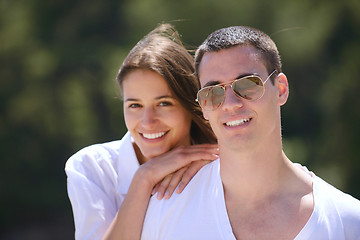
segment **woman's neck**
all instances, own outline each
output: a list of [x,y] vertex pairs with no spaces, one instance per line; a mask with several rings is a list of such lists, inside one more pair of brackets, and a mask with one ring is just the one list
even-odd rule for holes
[[144,156],[141,151],[137,144],[135,142],[131,143],[133,144],[133,148],[134,148],[137,159],[140,165],[141,165],[148,161],[149,159]]

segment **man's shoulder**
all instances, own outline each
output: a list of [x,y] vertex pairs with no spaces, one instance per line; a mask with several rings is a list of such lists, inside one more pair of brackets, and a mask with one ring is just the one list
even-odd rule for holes
[[352,196],[336,188],[317,176],[314,176],[314,192],[315,204],[319,204],[323,205],[324,210],[330,213],[331,209],[337,213],[340,217],[346,219],[350,219],[356,221],[360,224],[360,201]]
[[313,192],[314,196],[315,204],[321,205],[326,204],[337,208],[341,210],[342,209],[346,210],[351,209],[355,209],[360,211],[360,201],[349,194],[346,193],[335,187],[324,180],[310,171],[304,166],[294,163],[300,167],[306,172],[311,175],[313,183]]
[[170,199],[166,199],[158,200],[155,195],[150,200],[144,222],[142,239],[234,239],[227,236],[232,236],[231,226],[228,222],[228,218],[224,201],[223,192],[221,181],[219,174],[219,162],[216,160],[202,167],[185,188],[182,193],[178,194],[174,193]]
[[156,204],[165,204],[169,205],[173,204],[178,201],[189,201],[195,199],[194,195],[195,196],[208,194],[209,189],[216,187],[218,187],[220,179],[219,170],[219,160],[215,160],[203,166],[193,177],[185,188],[181,194],[173,194],[171,198],[166,200],[157,200],[156,196],[152,196],[152,201]]
[[160,213],[160,211],[167,212],[177,212],[177,210],[188,206],[184,209],[188,209],[193,204],[197,205],[200,198],[207,198],[213,191],[211,190],[218,187],[219,176],[217,174],[217,170],[219,166],[217,160],[216,160],[204,166],[195,174],[188,184],[180,194],[175,193],[168,199],[157,200],[156,194],[151,197],[148,209],[148,213],[154,214],[156,215]]

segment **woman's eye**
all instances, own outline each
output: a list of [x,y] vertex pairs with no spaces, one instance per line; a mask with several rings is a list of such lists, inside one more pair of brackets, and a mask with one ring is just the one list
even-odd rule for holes
[[134,103],[132,104],[131,104],[127,107],[130,108],[139,108],[142,106],[140,104]]
[[159,106],[170,106],[174,105],[170,102],[166,101],[162,102],[161,103],[160,101]]

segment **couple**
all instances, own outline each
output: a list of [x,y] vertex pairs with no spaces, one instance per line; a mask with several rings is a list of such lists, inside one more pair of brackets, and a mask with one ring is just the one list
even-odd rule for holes
[[280,58],[276,45],[265,33],[252,28],[240,26],[221,29],[210,34],[196,52],[194,61],[182,44],[178,34],[170,25],[163,24],[148,34],[132,49],[120,68],[117,78],[123,100],[125,123],[129,131],[122,140],[90,146],[79,151],[68,160],[65,168],[68,178],[68,192],[73,208],[77,239],[337,239],[360,239],[360,201],[334,188],[301,165],[292,163],[282,150],[280,108],[287,100],[289,93],[288,80],[282,72]]

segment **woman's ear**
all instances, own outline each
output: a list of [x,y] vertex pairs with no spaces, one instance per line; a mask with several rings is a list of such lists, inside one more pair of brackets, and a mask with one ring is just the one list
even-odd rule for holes
[[284,105],[286,102],[288,98],[289,94],[289,88],[287,78],[285,74],[281,73],[279,74],[278,74],[277,78],[276,82],[277,81],[276,85],[278,90],[278,99],[280,106]]

